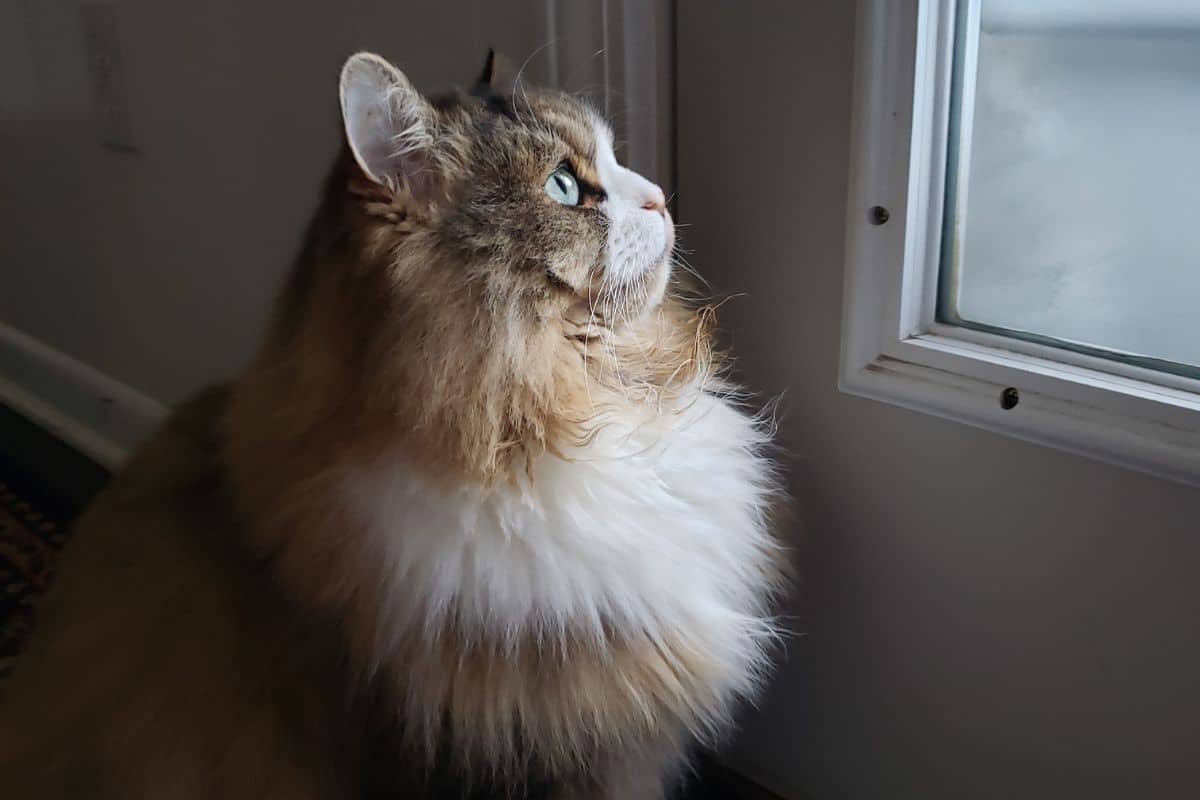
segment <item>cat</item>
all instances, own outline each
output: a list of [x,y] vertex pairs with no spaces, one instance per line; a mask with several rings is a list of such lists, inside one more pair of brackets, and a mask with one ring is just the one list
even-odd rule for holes
[[234,384],[209,389],[181,406],[81,518],[31,642],[0,697],[0,784],[9,798],[307,798],[484,796],[656,800],[670,792],[695,744],[712,744],[728,730],[733,707],[762,683],[776,630],[770,612],[787,570],[771,521],[781,497],[765,421],[741,408],[712,342],[712,311],[681,299],[673,274],[674,227],[660,187],[617,163],[609,125],[585,102],[549,90],[493,88],[491,63],[475,90],[426,98],[384,58],[361,52],[347,60],[339,81],[346,141],[258,355]]

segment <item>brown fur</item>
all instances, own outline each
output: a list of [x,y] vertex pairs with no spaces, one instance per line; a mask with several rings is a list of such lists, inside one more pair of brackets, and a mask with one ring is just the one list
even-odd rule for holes
[[[301,612],[276,589],[231,522],[230,492],[219,463],[219,420],[228,398],[227,390],[214,390],[188,402],[82,518],[59,566],[55,587],[40,610],[39,627],[0,697],[0,778],[6,798],[350,797],[344,786],[357,773],[361,704],[346,673],[333,621]],[[324,687],[321,691],[299,692],[301,686]]]
[[[211,391],[182,407],[81,521],[39,631],[0,702],[0,783],[12,797],[352,797],[378,785],[424,797],[438,762],[468,783],[501,785],[511,794],[543,784],[561,797],[657,797],[665,768],[686,748],[685,732],[725,713],[729,697],[707,695],[716,672],[733,669],[682,636],[664,641],[617,629],[601,643],[567,632],[559,639],[478,640],[450,627],[432,639],[380,640],[380,609],[392,599],[337,491],[346,473],[400,451],[432,476],[485,483],[516,480],[539,454],[594,436],[599,412],[608,407],[663,403],[716,371],[709,338],[710,317],[669,296],[653,314],[641,314],[647,287],[609,296],[600,284],[604,223],[591,208],[555,208],[540,189],[547,166],[569,159],[582,181],[594,180],[591,112],[568,97],[523,92],[514,97],[447,96],[430,102],[436,131],[430,182],[420,193],[400,179],[383,186],[367,178],[347,151],[337,162],[264,346],[234,388]],[[385,741],[382,778],[367,765]]]

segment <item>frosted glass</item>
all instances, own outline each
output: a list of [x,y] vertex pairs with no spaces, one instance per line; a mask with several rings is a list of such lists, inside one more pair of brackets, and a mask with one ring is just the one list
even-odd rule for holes
[[1055,29],[1043,32],[982,31],[979,38],[973,119],[968,126],[971,146],[963,151],[966,189],[959,208],[959,250],[943,269],[958,273],[948,312],[968,322],[1200,367],[1200,30]]

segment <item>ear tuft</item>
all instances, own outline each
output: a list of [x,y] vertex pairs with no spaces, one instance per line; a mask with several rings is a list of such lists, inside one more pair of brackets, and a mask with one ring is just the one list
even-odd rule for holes
[[471,94],[476,97],[485,98],[512,93],[519,71],[513,63],[507,59],[503,53],[498,53],[490,47],[486,56],[484,65],[476,81],[472,86]]
[[485,63],[481,73],[475,85],[475,94],[487,94],[492,90],[492,86],[495,69],[495,52],[493,48],[489,48],[485,58]]
[[432,109],[401,72],[380,56],[363,52],[350,56],[341,71],[340,96],[346,138],[358,164],[369,178],[394,190],[404,186],[414,191],[429,167],[429,150],[431,143]]

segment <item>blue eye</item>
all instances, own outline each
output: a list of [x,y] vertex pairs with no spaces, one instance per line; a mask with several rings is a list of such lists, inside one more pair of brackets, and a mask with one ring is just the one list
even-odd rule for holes
[[560,167],[551,174],[545,183],[544,188],[548,196],[560,204],[571,206],[578,205],[580,200],[580,191],[576,180],[566,168]]

